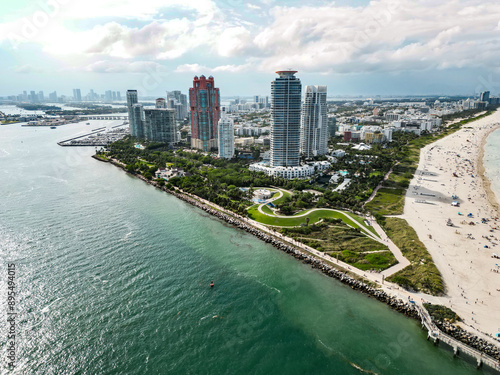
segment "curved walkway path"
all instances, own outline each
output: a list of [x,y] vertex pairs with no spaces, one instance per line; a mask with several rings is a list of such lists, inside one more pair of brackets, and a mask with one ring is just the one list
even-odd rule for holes
[[[298,215],[293,216],[293,218],[306,216],[315,211],[324,210],[335,212],[343,215],[354,223],[359,226],[359,227],[366,236],[388,247],[388,248],[395,257],[398,262],[397,264],[381,272],[384,277],[388,277],[410,265],[410,261],[406,258],[404,256],[401,251],[390,239],[374,218],[368,218],[372,226],[379,237],[376,236],[364,225],[355,220],[355,219],[345,212],[338,210],[326,208],[315,208]],[[282,197],[283,193],[279,190],[280,195],[266,202],[259,205],[258,209],[260,213],[271,217],[286,218],[290,218],[290,216],[276,215],[270,215],[262,210],[263,206]],[[314,254],[318,256],[319,251],[315,250]],[[330,259],[322,258],[331,261],[332,258],[326,255]],[[259,226],[266,226],[260,223],[259,223]],[[256,221],[252,220],[254,223],[258,223]],[[309,252],[311,248],[307,247]]]

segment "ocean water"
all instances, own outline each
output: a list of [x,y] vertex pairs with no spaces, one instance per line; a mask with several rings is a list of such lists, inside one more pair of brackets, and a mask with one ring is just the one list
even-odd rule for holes
[[[93,148],[60,147],[55,143],[88,131],[86,124],[73,124],[55,129],[22,127],[18,125],[0,126],[0,315],[1,373],[7,373],[7,264],[15,264],[16,300],[15,367],[11,374],[397,374],[468,374],[476,371],[473,365],[452,357],[451,352],[432,346],[418,323],[316,271],[248,234],[236,229],[177,199],[159,191],[113,166],[92,159]],[[211,279],[216,287],[208,287]]]
[[485,175],[489,180],[491,184],[491,189],[495,194],[497,202],[500,202],[500,128],[490,134],[487,139],[484,150],[484,156],[483,160],[485,171]]

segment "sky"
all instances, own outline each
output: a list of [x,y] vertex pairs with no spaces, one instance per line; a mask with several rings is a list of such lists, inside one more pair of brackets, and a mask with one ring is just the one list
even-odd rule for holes
[[475,95],[487,89],[497,96],[500,91],[500,0],[343,0],[334,2],[317,0],[287,1],[261,0],[26,0],[7,1],[1,0],[0,8],[0,96],[19,94],[25,89],[71,95],[73,88],[80,88],[84,96],[91,89],[96,91],[137,89],[142,96],[165,95],[165,91],[178,90],[187,92],[195,75],[213,75],[222,96],[270,95],[270,82],[276,77],[275,71],[293,68],[304,85],[328,85],[328,96],[345,95]]

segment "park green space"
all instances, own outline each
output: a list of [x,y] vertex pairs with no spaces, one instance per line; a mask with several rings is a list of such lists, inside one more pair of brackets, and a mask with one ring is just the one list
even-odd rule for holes
[[365,205],[365,208],[372,212],[376,212],[382,215],[391,215],[403,214],[405,194],[405,190],[398,188],[380,188],[377,193],[373,199]]
[[359,224],[363,224],[363,219],[355,214],[349,213],[349,216],[353,218],[352,220],[343,213],[327,209],[305,210],[292,216],[284,217],[274,215],[274,213],[265,204],[262,209],[269,214],[263,214],[258,210],[259,205],[254,205],[248,209],[249,217],[260,223],[273,226],[286,227],[300,226],[302,224],[307,224],[306,218],[309,218],[309,225],[312,225],[325,218],[340,219],[346,224],[354,228],[357,228],[364,231]]
[[388,280],[396,283],[406,288],[434,295],[442,295],[445,291],[444,283],[440,273],[433,261],[425,246],[419,239],[414,229],[403,219],[392,217],[384,218],[382,225],[386,233],[400,250],[405,257],[410,261],[410,265],[391,276]]
[[306,227],[281,228],[280,232],[332,257],[362,270],[383,270],[397,263],[397,261],[392,253],[388,250],[387,246],[376,241],[368,237],[358,229],[353,228],[340,221],[336,222],[329,221]]

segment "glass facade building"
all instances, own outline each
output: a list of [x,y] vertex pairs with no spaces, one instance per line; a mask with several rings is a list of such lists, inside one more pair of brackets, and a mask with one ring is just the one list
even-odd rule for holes
[[296,71],[277,71],[278,76],[271,84],[271,145],[270,160],[272,168],[277,166],[290,167],[299,166],[300,160],[300,134],[301,112],[301,82],[295,75]]
[[136,125],[134,119],[134,115],[133,106],[138,103],[138,97],[137,90],[127,90],[126,96],[127,98],[127,104],[129,123],[130,132],[132,136],[136,137],[140,136],[138,134]]
[[178,142],[177,135],[177,131],[175,114],[175,110],[163,108],[156,108],[152,109],[144,109],[144,134],[146,139],[150,141],[173,144]]
[[328,130],[327,107],[327,86],[306,86],[304,103],[302,111],[301,132],[301,146],[300,151],[307,158],[311,158],[318,155],[323,155],[327,153],[328,149]]

